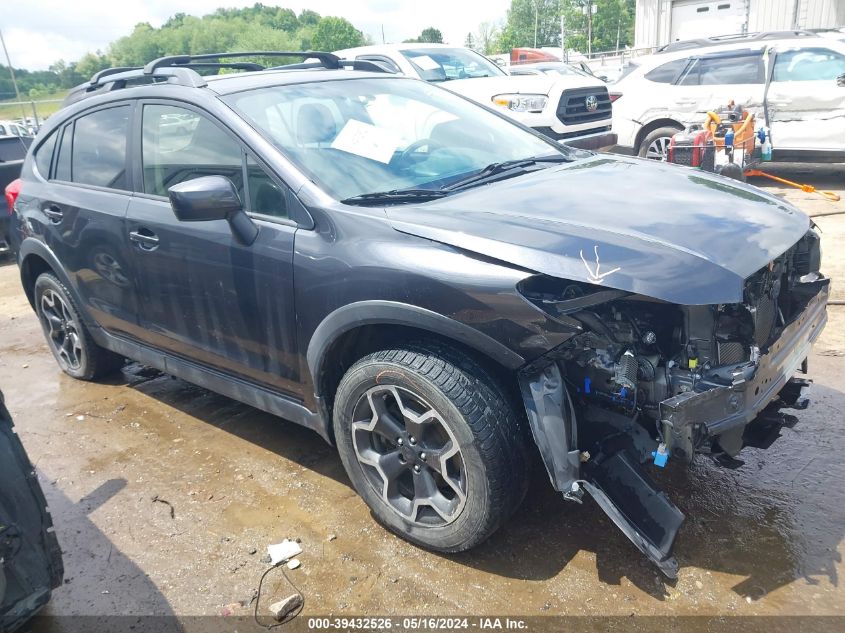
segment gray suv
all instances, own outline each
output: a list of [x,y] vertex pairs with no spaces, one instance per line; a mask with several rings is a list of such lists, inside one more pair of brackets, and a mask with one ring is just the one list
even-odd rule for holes
[[[530,462],[542,462],[555,489],[572,502],[589,493],[639,549],[671,577],[678,567],[671,550],[683,516],[647,473],[704,454],[732,466],[743,446],[767,446],[793,418],[780,409],[806,406],[805,381],[796,377],[825,322],[829,281],[819,271],[819,238],[808,218],[788,203],[735,181],[633,158],[602,156],[561,146],[499,114],[427,82],[385,74],[375,62],[345,62],[327,53],[249,53],[161,58],[143,68],[105,70],[70,95],[67,106],[45,124],[26,159],[18,192],[11,195],[12,237],[23,284],[56,360],[67,374],[88,381],[120,367],[128,357],[311,428],[337,447],[351,482],[381,523],[410,541],[445,553],[468,549],[484,540],[516,511],[527,489]],[[298,56],[307,61],[269,70],[250,59]],[[203,76],[224,67],[244,72]]]

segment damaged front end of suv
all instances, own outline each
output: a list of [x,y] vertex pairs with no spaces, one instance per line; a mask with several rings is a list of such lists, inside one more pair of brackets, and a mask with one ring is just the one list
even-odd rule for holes
[[673,542],[685,517],[647,475],[646,467],[664,467],[668,460],[692,462],[696,454],[708,455],[729,468],[742,464],[735,458],[743,447],[767,448],[779,435],[780,429],[797,421],[782,409],[807,407],[806,379],[793,377],[798,370],[806,374],[809,349],[825,325],[829,280],[821,276],[819,237],[812,227],[794,246],[745,279],[741,302],[700,305],[682,305],[604,286],[596,274],[597,285],[534,274],[521,282],[519,290],[527,300],[573,334],[565,342],[520,370],[519,379],[531,429],[554,487],[568,499],[579,502],[586,489],[620,529],[669,577],[675,577],[678,566],[672,554]]

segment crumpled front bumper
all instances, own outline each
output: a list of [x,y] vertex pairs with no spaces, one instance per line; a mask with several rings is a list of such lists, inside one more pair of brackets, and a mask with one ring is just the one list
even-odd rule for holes
[[[543,367],[521,372],[520,383],[530,426],[554,487],[568,499],[580,500],[582,489],[586,490],[632,543],[670,578],[677,577],[678,564],[672,552],[674,542],[685,516],[652,481],[643,467],[643,453],[657,448],[657,442],[642,431],[639,438],[634,438],[635,425],[627,425],[632,442],[618,442],[619,432],[600,444],[592,456],[582,452],[578,440],[578,426],[559,366],[554,362]],[[805,382],[792,376],[804,363],[827,320],[826,309],[829,292],[829,279],[822,279],[802,285],[801,291],[807,299],[802,311],[755,361],[703,372],[695,384],[695,390],[665,400],[659,405],[664,436],[672,455],[685,454],[691,460],[698,441],[709,436],[717,439],[724,449],[730,439],[735,450],[724,450],[729,455],[746,445],[766,448],[783,424],[773,420],[782,406],[805,406],[800,397]],[[618,414],[603,410],[595,414],[609,419]],[[588,409],[585,414],[587,424],[594,424]]]
[[801,314],[785,327],[779,338],[770,345],[768,350],[755,361],[715,370],[723,380],[728,373],[731,379],[731,385],[715,384],[717,376],[704,374],[695,391],[680,394],[660,403],[661,420],[665,428],[672,430],[670,443],[690,454],[690,434],[693,426],[702,426],[708,436],[718,436],[749,424],[773,401],[801,367],[827,321],[826,307],[829,294],[829,279],[820,279],[812,283],[814,291]]

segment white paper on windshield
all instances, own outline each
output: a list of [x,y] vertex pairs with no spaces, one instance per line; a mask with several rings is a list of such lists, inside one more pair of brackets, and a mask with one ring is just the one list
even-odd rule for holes
[[435,70],[440,69],[440,65],[433,59],[427,55],[422,55],[420,56],[412,57],[411,60],[412,61],[423,70]]
[[385,164],[389,163],[402,141],[398,132],[368,124],[355,119],[350,119],[344,126],[331,144],[332,148],[374,160]]

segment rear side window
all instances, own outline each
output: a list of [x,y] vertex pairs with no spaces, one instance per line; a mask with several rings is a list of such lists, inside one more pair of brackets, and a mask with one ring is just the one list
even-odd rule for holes
[[803,81],[824,80],[835,81],[837,77],[845,73],[845,56],[827,49],[805,49],[786,51],[777,54],[773,76],[773,81],[783,82],[788,81]]
[[55,131],[40,145],[35,154],[35,163],[37,171],[44,179],[48,179],[50,175],[50,170],[52,158],[58,137],[59,133]]
[[679,85],[721,85],[744,84],[764,84],[764,70],[761,56],[757,55],[752,56],[746,55],[739,57],[728,57],[706,58],[697,59],[680,80]]
[[77,119],[75,124],[71,162],[72,182],[116,189],[127,190],[126,165],[126,147],[130,108],[128,105],[98,111]]
[[664,64],[653,69],[644,75],[645,78],[656,83],[673,83],[689,62],[688,57],[670,62]]
[[244,186],[241,149],[239,145],[210,119],[195,112],[179,107],[159,105],[145,105],[143,109],[143,130],[142,141],[144,193],[167,197],[167,190],[172,186],[181,182],[202,176],[219,175],[229,178],[235,185],[242,199]]

